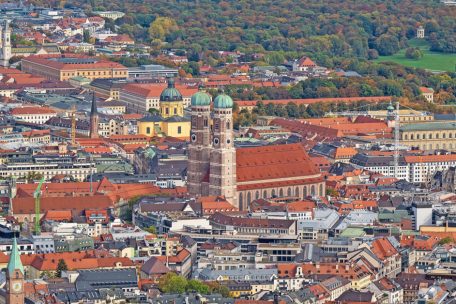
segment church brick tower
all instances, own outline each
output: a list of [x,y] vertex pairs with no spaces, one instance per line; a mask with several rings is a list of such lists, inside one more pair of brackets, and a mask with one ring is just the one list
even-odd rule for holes
[[95,93],[93,93],[92,104],[91,103],[90,123],[90,138],[99,138],[98,127],[99,122],[99,118],[97,110],[96,99]]
[[210,128],[211,122],[211,108],[210,110],[211,97],[206,93],[201,90],[194,94],[191,99],[191,131],[189,149],[189,159],[187,175],[188,177],[188,190],[191,195],[196,196],[204,196],[209,194],[209,180],[208,180],[210,156],[212,147],[211,144],[211,132]]
[[24,304],[24,274],[25,276],[24,268],[21,261],[16,238],[14,238],[10,258],[7,266],[6,273],[6,304]]
[[234,146],[233,129],[233,118],[232,109],[234,104],[232,98],[224,94],[219,94],[214,100],[213,123],[212,131],[213,136],[212,143],[212,149],[210,158],[209,181],[209,195],[220,195],[225,197],[234,206],[239,207],[237,203],[236,188],[236,151]]

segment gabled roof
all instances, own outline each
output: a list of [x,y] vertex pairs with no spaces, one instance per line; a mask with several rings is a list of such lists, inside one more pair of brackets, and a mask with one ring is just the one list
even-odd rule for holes
[[276,145],[248,148],[242,148],[236,149],[237,175],[237,183],[256,181],[259,182],[266,180],[280,179],[294,177],[314,177],[320,173],[313,163],[301,144],[288,144],[286,145]]
[[141,267],[141,271],[149,275],[161,275],[170,272],[170,269],[162,262],[156,257],[152,257],[146,261]]

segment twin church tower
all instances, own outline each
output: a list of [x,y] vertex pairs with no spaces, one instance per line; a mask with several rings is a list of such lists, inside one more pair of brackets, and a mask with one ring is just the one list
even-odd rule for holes
[[234,146],[233,123],[233,100],[227,95],[221,94],[216,97],[213,102],[213,108],[211,108],[211,96],[205,92],[200,91],[191,96],[191,129],[187,175],[187,179],[188,190],[191,195],[198,196],[224,196],[233,205],[238,206],[236,200],[237,196],[236,189],[236,151]]

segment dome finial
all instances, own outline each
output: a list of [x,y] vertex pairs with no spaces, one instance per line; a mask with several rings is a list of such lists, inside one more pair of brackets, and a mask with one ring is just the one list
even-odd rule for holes
[[168,88],[174,88],[175,86],[175,80],[173,76],[169,76],[167,77],[168,81],[167,79],[168,84]]

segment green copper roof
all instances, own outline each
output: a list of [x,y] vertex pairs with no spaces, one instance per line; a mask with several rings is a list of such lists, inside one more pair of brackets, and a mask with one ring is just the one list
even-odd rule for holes
[[168,87],[164,90],[163,91],[160,96],[160,101],[182,101],[183,99],[181,93],[175,87],[175,83],[173,78],[170,78],[168,81]]
[[225,94],[221,94],[217,96],[214,101],[214,108],[232,108],[234,103],[231,97]]
[[198,92],[192,95],[191,100],[191,105],[194,106],[209,106],[211,101],[211,97],[207,93],[202,91],[198,91]]
[[9,261],[7,267],[8,272],[9,274],[13,274],[15,270],[20,270],[25,275],[24,268],[21,261],[16,238],[14,238],[11,252]]
[[400,130],[403,131],[429,131],[452,130],[456,130],[456,122],[429,122],[425,123],[417,123],[407,124],[400,126]]

